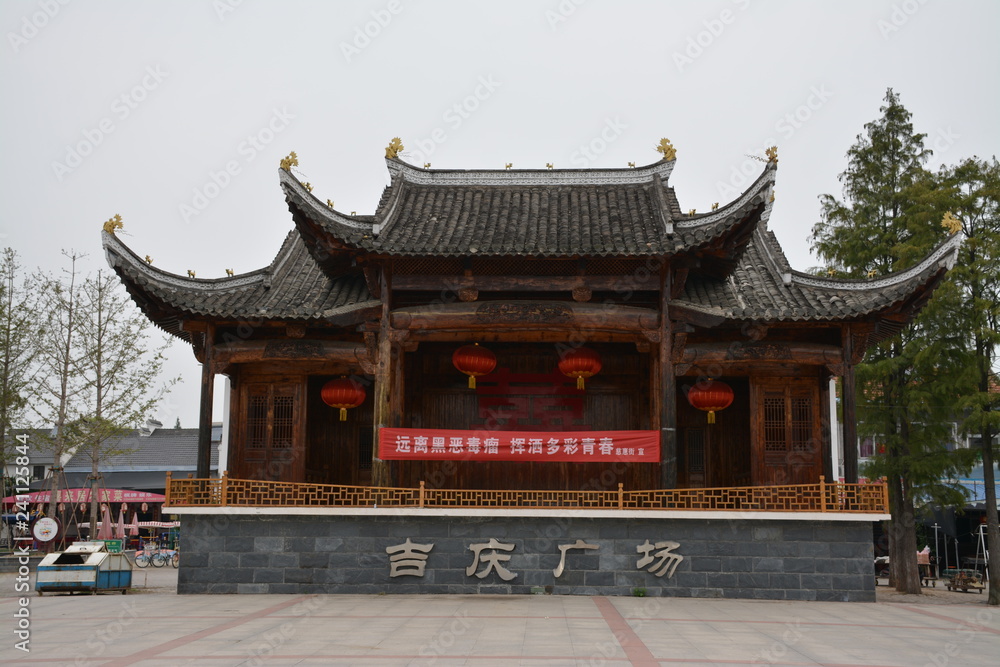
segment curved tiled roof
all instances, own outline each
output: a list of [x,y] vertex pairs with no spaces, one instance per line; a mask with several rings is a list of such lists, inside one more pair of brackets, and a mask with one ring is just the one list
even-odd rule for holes
[[673,254],[697,248],[720,237],[763,207],[769,197],[775,174],[774,164],[770,162],[756,182],[738,199],[719,210],[699,215],[682,215],[672,188],[667,187],[663,179],[672,168],[672,160],[636,169],[483,171],[421,170],[394,159],[386,159],[393,177],[388,193],[384,193],[377,211],[373,216],[346,216],[322,204],[288,170],[278,172],[291,212],[303,217],[333,240],[367,252],[390,256],[531,256],[535,257],[638,256]]
[[911,299],[921,288],[940,278],[955,260],[960,239],[958,235],[951,237],[920,263],[906,271],[870,280],[848,280],[818,277],[791,270],[773,234],[762,224],[756,230],[732,273],[722,280],[703,275],[693,275],[687,279],[683,293],[673,304],[731,320],[778,321],[813,321],[851,319],[888,310]]
[[373,299],[362,276],[354,275],[331,278],[315,263],[299,235],[292,230],[288,235],[274,260],[268,267],[237,276],[215,279],[195,279],[168,273],[148,265],[129,249],[113,234],[103,232],[103,243],[109,264],[114,268],[148,316],[169,332],[180,335],[177,319],[183,315],[219,319],[245,320],[268,319],[291,321],[311,321],[328,319],[354,311],[380,306],[380,302]]

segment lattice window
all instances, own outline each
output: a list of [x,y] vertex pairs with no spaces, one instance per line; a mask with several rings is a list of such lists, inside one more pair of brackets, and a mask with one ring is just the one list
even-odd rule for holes
[[253,394],[248,397],[246,447],[254,449],[260,449],[267,446],[268,408],[268,395]]
[[768,392],[763,398],[764,420],[764,449],[766,453],[784,453],[788,447],[788,442],[786,431],[785,397],[783,393],[776,394]]
[[687,465],[689,474],[703,475],[705,471],[705,460],[704,433],[700,429],[689,431],[687,435],[687,454],[688,460]]
[[273,410],[272,427],[273,431],[272,442],[272,447],[276,449],[290,449],[293,444],[294,418],[294,397],[289,395],[276,395],[273,399]]
[[812,446],[813,412],[812,402],[809,397],[793,396],[791,400],[791,450],[796,451],[809,451]]

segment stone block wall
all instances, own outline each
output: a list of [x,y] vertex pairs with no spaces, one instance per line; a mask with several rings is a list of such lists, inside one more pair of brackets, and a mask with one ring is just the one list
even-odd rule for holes
[[[520,594],[630,595],[767,599],[875,601],[871,523],[862,521],[704,520],[625,518],[595,518],[348,516],[253,516],[220,514],[183,516],[183,547],[178,586],[179,593]],[[392,568],[387,548],[402,545],[408,540],[415,545],[433,545],[423,562],[423,576],[390,576]],[[509,550],[483,548],[473,576],[466,573],[476,557],[470,546],[488,544],[492,538]],[[599,549],[568,548],[561,577],[553,574],[561,559],[560,545],[575,545],[578,539]],[[670,554],[683,557],[670,572]],[[502,569],[517,576],[507,581],[500,576]]]

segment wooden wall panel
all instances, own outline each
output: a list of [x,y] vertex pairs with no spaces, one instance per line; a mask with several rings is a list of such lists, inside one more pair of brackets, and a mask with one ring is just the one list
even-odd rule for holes
[[685,397],[697,378],[684,377],[678,379],[678,487],[685,488],[742,486],[751,484],[751,456],[749,383],[746,377],[725,377],[717,378],[731,386],[734,392],[734,401],[730,407],[716,413],[716,425],[707,425],[707,413],[692,407]]
[[[572,389],[576,382],[557,374],[558,350],[557,345],[536,345],[490,344],[503,374],[533,376],[530,382],[518,382],[519,378],[512,378],[508,393],[480,400],[483,394],[467,388],[467,378],[453,367],[450,357],[457,345],[422,344],[415,353],[408,354],[405,426],[432,428],[553,431],[580,430],[624,430],[649,428],[648,401],[644,393],[649,384],[647,372],[634,345],[590,345],[602,353],[602,373],[587,380],[585,392],[564,400],[543,391],[546,383],[561,383]],[[594,464],[497,462],[493,463],[398,461],[398,483],[403,486],[417,486],[421,480],[434,488],[616,489],[619,481],[630,489],[656,488],[659,472],[658,464]],[[490,376],[478,379],[481,387],[495,386],[496,379]],[[555,373],[550,379],[537,377]]]

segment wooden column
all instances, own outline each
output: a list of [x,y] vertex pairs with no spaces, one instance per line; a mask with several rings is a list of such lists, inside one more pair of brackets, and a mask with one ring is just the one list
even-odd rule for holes
[[846,483],[855,484],[858,480],[858,449],[855,376],[854,369],[854,358],[853,340],[850,328],[844,328],[843,341],[844,363],[844,372],[842,378],[843,446],[844,468],[844,479]]
[[669,307],[672,285],[670,264],[666,264],[661,271],[660,300],[659,384],[660,394],[660,433],[661,455],[661,488],[669,489],[677,487],[678,474],[677,465],[677,412],[676,379],[672,357],[673,329],[669,314]]
[[197,455],[197,469],[196,476],[201,479],[209,478],[211,469],[211,452],[212,414],[214,398],[214,373],[212,369],[212,361],[215,329],[214,325],[209,324],[204,333],[205,338],[204,359],[202,367],[198,444]]
[[383,266],[379,281],[379,289],[383,307],[380,324],[375,364],[374,401],[373,406],[374,418],[372,460],[372,486],[392,486],[388,463],[379,458],[379,442],[381,429],[390,425],[390,407],[392,372],[392,342],[390,336],[390,323],[389,319],[390,305],[389,283],[386,274],[386,267]]

